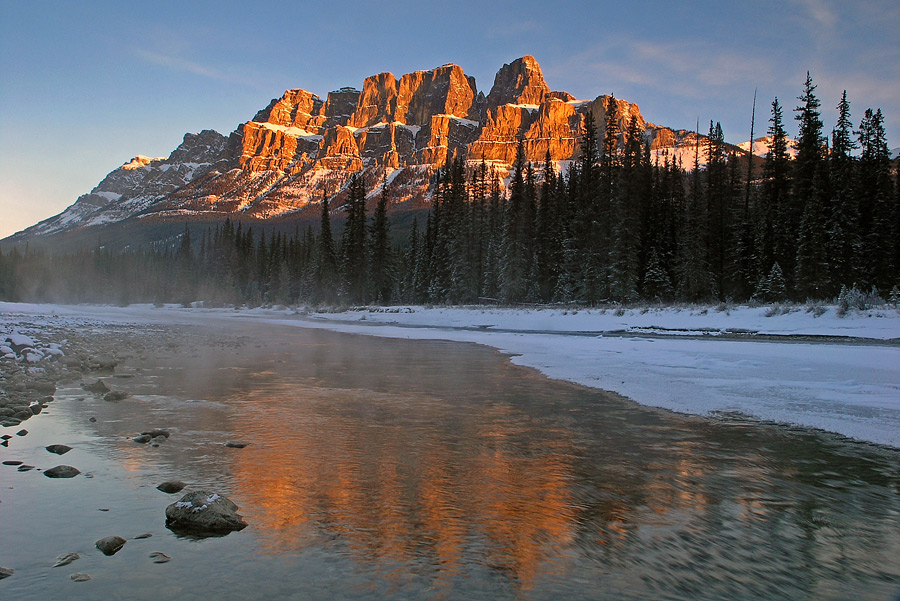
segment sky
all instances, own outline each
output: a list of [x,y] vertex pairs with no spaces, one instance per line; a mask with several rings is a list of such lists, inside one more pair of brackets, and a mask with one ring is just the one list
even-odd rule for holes
[[826,133],[834,126],[840,93],[846,88],[855,125],[868,107],[883,109],[890,148],[900,147],[900,4],[895,0],[779,0],[669,2],[574,0],[561,4],[544,1],[367,1],[335,3],[198,1],[132,3],[101,0],[89,2],[0,0],[0,239],[59,213],[134,155],[166,156],[179,145],[185,133],[213,129],[227,135],[288,88],[304,88],[322,96],[345,85],[360,88],[365,77],[387,70],[397,75],[456,62],[486,95],[500,66],[528,53],[538,58],[549,86],[587,100],[609,93],[638,104],[645,119],[667,127],[693,129],[698,120],[705,132],[710,120],[721,122],[727,142],[747,141],[754,91],[758,93],[756,135],[764,134],[772,100],[777,96],[784,108],[789,135],[797,135],[793,112],[808,70],[817,86]]

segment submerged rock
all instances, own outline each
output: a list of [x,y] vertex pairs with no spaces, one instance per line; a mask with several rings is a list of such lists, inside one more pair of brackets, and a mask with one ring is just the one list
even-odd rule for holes
[[104,394],[110,392],[109,387],[104,383],[102,379],[98,379],[97,381],[91,384],[87,385],[82,385],[84,389],[90,392],[98,394]]
[[157,563],[159,564],[168,562],[172,559],[165,554],[161,552],[152,552],[149,556],[153,561],[153,563]]
[[117,365],[117,360],[113,357],[109,355],[101,355],[91,359],[89,365],[90,369],[96,371],[112,371]]
[[231,448],[244,448],[249,445],[249,443],[241,441],[229,441],[225,443],[225,446]]
[[15,570],[11,568],[0,567],[0,580],[11,576],[14,574]]
[[125,399],[128,397],[128,393],[120,391],[111,391],[104,395],[104,400],[112,402],[116,401],[120,401]]
[[44,475],[50,478],[71,478],[81,473],[79,470],[71,466],[65,465],[59,465],[44,471]]
[[61,567],[70,564],[81,557],[78,553],[66,553],[58,556],[55,562],[52,567]]
[[91,580],[91,576],[86,573],[75,573],[70,575],[71,579],[76,582],[85,582]]
[[151,441],[151,437],[145,434],[143,434],[133,438],[134,442],[142,444],[145,444]]
[[203,491],[197,491],[186,494],[177,502],[170,504],[166,509],[166,526],[175,532],[204,536],[224,535],[232,531],[239,531],[248,525],[237,512],[238,507],[225,497],[213,492]]
[[30,380],[26,382],[26,390],[34,390],[40,393],[49,394],[55,393],[56,389],[56,384],[54,381],[46,380]]
[[109,556],[113,555],[123,547],[127,541],[123,538],[118,536],[109,536],[96,541],[96,547],[105,555]]
[[144,539],[149,538],[153,536],[152,533],[143,533],[134,537],[135,540]]
[[166,439],[170,438],[170,431],[165,429],[154,429],[140,433],[143,435],[149,436],[151,438],[155,438],[162,437]]
[[186,483],[179,481],[166,481],[157,486],[157,489],[165,493],[172,494],[179,492],[186,487]]
[[59,444],[53,444],[45,447],[47,451],[58,455],[62,455],[72,450],[70,446]]

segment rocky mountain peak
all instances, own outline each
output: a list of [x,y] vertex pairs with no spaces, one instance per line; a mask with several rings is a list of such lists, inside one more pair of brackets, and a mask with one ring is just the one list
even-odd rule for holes
[[[361,90],[347,86],[328,93],[326,100],[302,88],[288,89],[227,137],[209,130],[187,135],[167,159],[138,156],[109,174],[94,190],[82,196],[64,212],[27,230],[27,234],[44,235],[130,219],[183,219],[185,215],[215,217],[237,214],[246,219],[294,218],[287,215],[317,215],[312,206],[324,196],[334,197],[337,208],[351,175],[358,172],[371,188],[388,178],[395,203],[422,207],[432,191],[434,170],[456,156],[471,163],[487,161],[501,180],[507,176],[521,142],[528,161],[541,163],[547,155],[562,168],[579,155],[579,142],[587,113],[592,113],[602,139],[612,96],[602,95],[592,100],[577,100],[565,91],[551,91],[534,56],[524,56],[502,66],[487,97],[476,89],[475,80],[455,64],[404,74],[399,79],[387,71],[366,78]],[[655,158],[691,165],[698,138],[695,133],[657,126],[645,120],[636,104],[615,98],[619,132],[625,132],[632,121],[643,130]]]
[[324,103],[318,96],[304,89],[292,89],[285,92],[281,98],[273,99],[267,107],[256,114],[252,120],[256,122],[266,122],[282,126],[304,128],[310,119],[321,114]]
[[165,157],[161,157],[153,158],[142,155],[138,155],[122,165],[119,169],[130,171],[149,165],[151,162],[165,160]]
[[495,76],[493,87],[487,97],[487,109],[489,110],[505,104],[539,105],[550,92],[550,89],[545,82],[540,65],[533,56],[527,55],[508,64],[504,64]]
[[184,135],[182,143],[174,150],[166,160],[171,164],[190,163],[215,165],[220,161],[228,157],[223,157],[223,152],[226,148],[227,140],[224,136],[213,130],[204,130],[196,134],[188,133]]

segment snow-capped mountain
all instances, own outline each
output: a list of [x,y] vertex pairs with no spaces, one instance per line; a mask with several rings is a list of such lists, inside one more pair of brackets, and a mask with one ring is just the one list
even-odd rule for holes
[[227,139],[210,129],[196,134],[186,134],[182,143],[167,157],[152,158],[138,155],[110,173],[90,192],[81,196],[63,212],[26,230],[31,235],[46,235],[71,229],[120,221],[144,211],[163,198],[216,167],[221,167]]
[[[60,214],[9,238],[13,242],[134,220],[222,219],[230,215],[246,221],[299,216],[326,196],[339,200],[352,174],[361,172],[370,191],[388,179],[395,208],[428,204],[433,172],[451,158],[464,157],[472,166],[484,162],[496,169],[498,178],[506,178],[521,139],[528,161],[543,163],[547,154],[562,168],[579,155],[578,141],[586,113],[592,113],[601,139],[605,133],[605,116],[612,96],[601,95],[593,100],[579,100],[566,92],[551,91],[535,58],[527,55],[501,67],[487,96],[477,90],[475,80],[454,63],[397,77],[387,72],[366,78],[361,90],[345,87],[329,93],[324,99],[304,89],[290,89],[226,137],[210,130],[185,135],[183,143],[166,158],[136,157],[110,173],[103,181]],[[633,118],[643,130],[656,160],[675,160],[690,169],[697,151],[702,166],[707,152],[696,133],[654,125],[644,118],[636,104],[616,98],[619,131],[625,131]]]

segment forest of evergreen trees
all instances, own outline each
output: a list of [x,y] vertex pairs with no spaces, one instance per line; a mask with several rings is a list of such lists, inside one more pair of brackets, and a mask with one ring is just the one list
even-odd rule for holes
[[[695,149],[694,165],[683,166],[667,156],[655,161],[636,120],[619,132],[615,102],[609,102],[602,139],[590,112],[586,116],[579,157],[564,174],[556,173],[549,156],[541,166],[526,162],[521,144],[505,194],[491,168],[455,160],[436,172],[432,206],[424,224],[414,223],[408,238],[393,239],[387,214],[391,189],[384,181],[369,217],[362,177],[351,178],[347,202],[336,211],[323,199],[320,226],[291,234],[258,232],[230,221],[199,234],[186,228],[179,247],[117,253],[101,249],[62,256],[35,252],[0,253],[0,298],[7,300],[62,302],[203,302],[214,305],[239,304],[500,303],[585,303],[772,301],[834,298],[844,286],[888,292],[900,284],[900,176],[891,160],[881,110],[867,110],[854,130],[846,91],[837,105],[837,125],[826,138],[813,80],[808,75],[794,115],[799,125],[795,158],[790,157],[782,107],[777,98],[772,103],[768,131],[773,143],[761,169],[753,167],[752,158],[728,151],[720,124],[711,122],[704,150],[709,159],[704,169],[699,166],[700,147]],[[341,235],[332,235],[332,213],[343,212]]]

